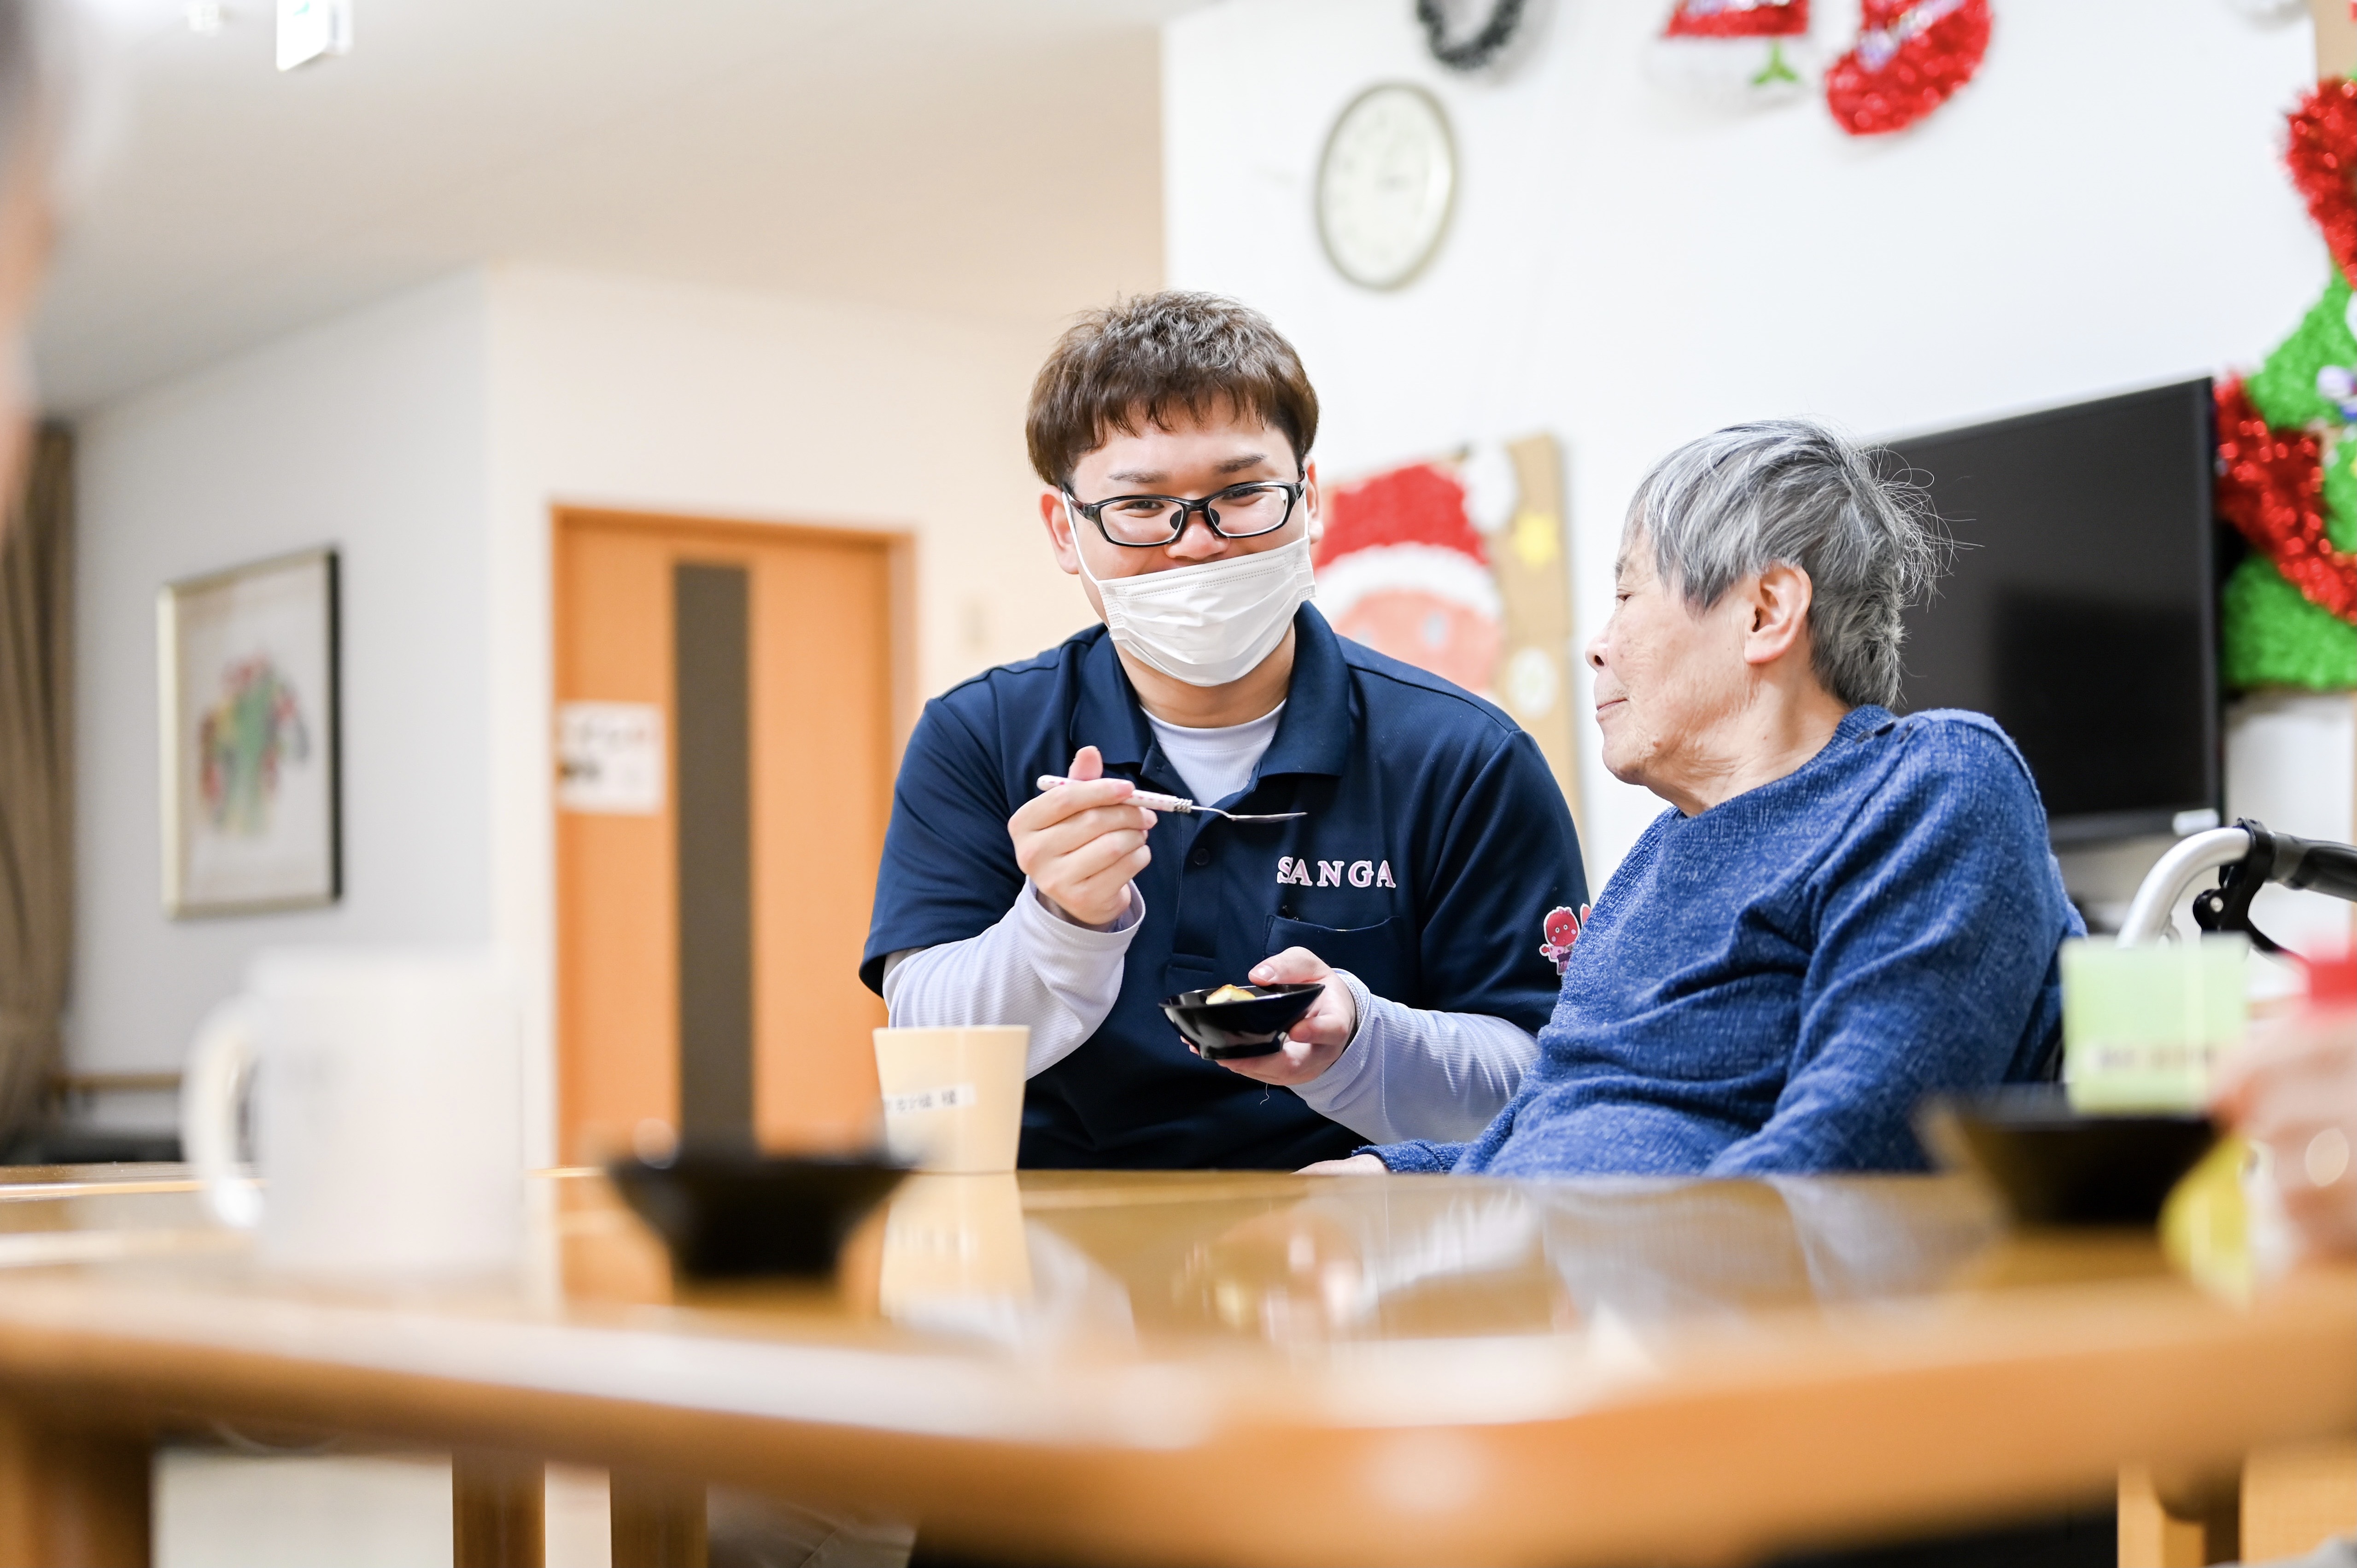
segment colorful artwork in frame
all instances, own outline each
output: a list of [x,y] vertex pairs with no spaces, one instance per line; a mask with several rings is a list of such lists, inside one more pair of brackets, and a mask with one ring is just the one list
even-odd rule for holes
[[322,548],[167,585],[158,600],[165,908],[174,917],[262,912],[330,904],[340,893],[338,675],[338,556]]

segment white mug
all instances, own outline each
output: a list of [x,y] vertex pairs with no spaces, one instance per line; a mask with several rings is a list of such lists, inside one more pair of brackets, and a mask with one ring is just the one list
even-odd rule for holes
[[[316,1273],[447,1274],[499,1270],[517,1262],[523,1227],[520,1036],[512,997],[489,961],[455,954],[328,948],[265,950],[251,962],[244,992],[217,1006],[199,1028],[185,1075],[182,1112],[184,1150],[217,1217],[228,1226],[257,1230],[258,1256],[270,1266]],[[249,1092],[257,1181],[242,1168],[237,1153]]]

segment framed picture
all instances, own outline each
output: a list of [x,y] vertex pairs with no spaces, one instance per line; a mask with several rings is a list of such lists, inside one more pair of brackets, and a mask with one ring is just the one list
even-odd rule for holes
[[164,905],[173,918],[279,910],[330,904],[340,895],[338,660],[338,556],[321,548],[167,585],[158,597]]

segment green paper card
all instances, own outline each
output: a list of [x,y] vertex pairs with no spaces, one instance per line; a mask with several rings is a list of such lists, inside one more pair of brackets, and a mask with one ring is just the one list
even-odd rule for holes
[[2063,989],[2064,1076],[2072,1109],[2090,1112],[2197,1112],[2206,1101],[2212,1068],[2241,1037],[2246,1022],[2247,940],[2240,935],[2206,935],[2198,941],[2120,949],[2105,939],[2066,941],[2060,955]]

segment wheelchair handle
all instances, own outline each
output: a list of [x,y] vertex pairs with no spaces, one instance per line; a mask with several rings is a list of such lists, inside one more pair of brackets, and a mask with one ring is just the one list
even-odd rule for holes
[[2141,883],[2116,940],[2121,946],[2147,945],[2168,935],[2178,899],[2207,872],[2219,872],[2218,886],[2197,896],[2194,907],[2195,922],[2205,931],[2242,931],[2264,952],[2282,950],[2249,922],[2249,905],[2261,886],[2272,883],[2357,902],[2357,846],[2306,840],[2271,831],[2254,820],[2241,819],[2234,826],[2191,835],[2167,852]]
[[2266,879],[2294,889],[2312,890],[2352,902],[2357,902],[2357,846],[2302,840],[2285,834],[2271,834],[2274,842],[2273,865]]

